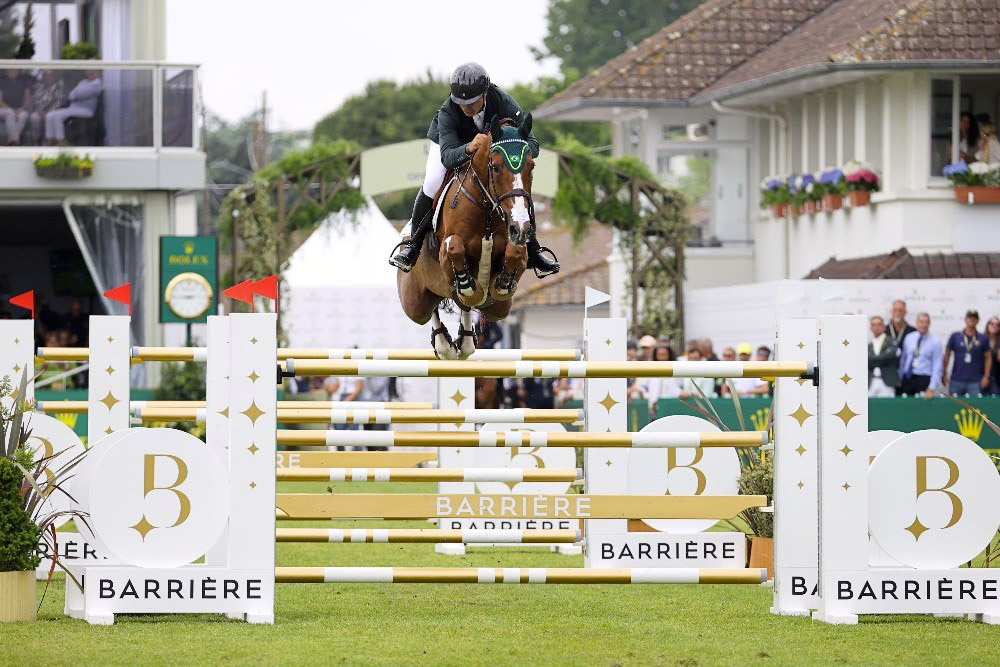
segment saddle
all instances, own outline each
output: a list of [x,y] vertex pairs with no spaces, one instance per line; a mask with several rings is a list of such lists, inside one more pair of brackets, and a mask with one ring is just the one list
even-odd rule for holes
[[430,222],[432,226],[429,234],[426,234],[424,244],[425,248],[435,256],[439,255],[440,243],[435,233],[441,214],[441,203],[445,190],[448,188],[455,176],[456,169],[448,169],[441,185],[434,196],[431,211],[432,218]]

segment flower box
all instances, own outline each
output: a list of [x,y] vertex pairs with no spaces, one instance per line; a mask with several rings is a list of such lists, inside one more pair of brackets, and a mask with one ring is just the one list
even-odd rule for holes
[[35,170],[37,175],[42,178],[69,180],[73,180],[80,179],[91,176],[93,172],[93,166],[85,166],[77,167],[59,164],[53,165],[35,165]]
[[772,204],[771,206],[772,216],[777,219],[779,218],[783,218],[787,215],[788,211],[788,203],[783,203],[781,204]]
[[847,195],[849,203],[851,207],[860,207],[868,205],[870,202],[870,192],[866,190],[851,190]]
[[979,204],[1000,204],[1000,186],[955,186],[955,200],[959,203],[972,205]]
[[802,209],[801,205],[793,202],[790,206],[790,214],[794,217],[799,217],[802,213]]
[[819,212],[820,208],[820,202],[812,200],[808,200],[804,202],[804,212],[810,215],[813,215]]
[[821,201],[823,210],[828,211],[834,211],[839,209],[842,207],[843,197],[838,194],[823,194]]

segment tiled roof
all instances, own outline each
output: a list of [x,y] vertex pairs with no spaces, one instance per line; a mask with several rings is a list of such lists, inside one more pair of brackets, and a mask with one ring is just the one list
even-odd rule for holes
[[578,97],[589,98],[683,100],[710,85],[720,77],[765,49],[835,0],[710,0],[641,42],[550,99],[543,107]]
[[641,99],[684,102],[697,94],[716,92],[735,85],[809,65],[896,61],[956,60],[1000,62],[1000,0],[711,0],[548,100],[543,108],[576,98],[593,99]]
[[562,268],[559,274],[538,280],[530,270],[524,274],[514,300],[514,308],[542,305],[568,305],[584,303],[584,288],[588,286],[606,292],[609,288],[609,275],[607,259],[611,252],[611,229],[596,222],[591,224],[588,234],[575,246],[568,230],[541,231],[539,241],[553,250],[559,258]]
[[968,253],[912,255],[905,247],[888,254],[843,260],[831,259],[804,277],[808,279],[822,278],[829,279],[925,279],[970,278],[1000,278],[1000,253]]

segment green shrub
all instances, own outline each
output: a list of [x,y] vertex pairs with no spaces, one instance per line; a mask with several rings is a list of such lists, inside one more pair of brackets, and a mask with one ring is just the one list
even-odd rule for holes
[[63,46],[59,57],[64,60],[81,60],[96,59],[99,57],[97,46],[89,42],[81,42],[73,44],[67,44]]
[[[743,466],[739,481],[739,490],[742,495],[763,495],[768,497],[769,501],[773,496],[773,456],[751,466]],[[765,513],[756,508],[751,508],[740,513],[748,524],[753,535],[760,537],[773,537],[773,513]]]
[[37,551],[40,535],[40,529],[22,508],[20,491],[23,481],[23,473],[8,459],[0,456],[0,572],[35,570],[40,561]]

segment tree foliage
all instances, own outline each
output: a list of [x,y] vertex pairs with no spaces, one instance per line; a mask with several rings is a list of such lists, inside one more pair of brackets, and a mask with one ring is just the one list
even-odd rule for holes
[[[604,122],[565,122],[537,119],[533,125],[534,132],[542,147],[553,147],[565,137],[572,136],[583,146],[594,148],[611,145],[610,125]],[[561,77],[542,77],[533,82],[515,84],[507,90],[526,112],[532,112],[548,99],[577,80],[580,75],[574,70],[569,70]]]
[[[213,182],[221,184],[244,183],[252,170],[249,152],[255,124],[259,121],[259,112],[253,112],[234,122],[230,122],[209,111],[206,115],[204,145],[210,177]],[[270,131],[269,136],[270,156],[271,160],[279,160],[288,152],[300,147],[308,142],[308,132],[304,130],[297,131]]]
[[344,101],[339,108],[322,118],[316,125],[313,132],[314,141],[351,139],[366,148],[425,137],[432,118],[448,95],[449,87],[447,81],[436,79],[428,73],[427,78],[399,84],[389,80],[378,80],[368,83],[363,93],[351,97]]
[[30,60],[35,55],[35,44],[32,35],[32,31],[34,27],[34,19],[33,6],[28,3],[23,18],[23,36],[15,54],[16,59]]
[[36,551],[40,535],[40,529],[22,507],[21,493],[24,476],[11,460],[0,456],[0,572],[33,570],[40,561]]
[[558,59],[563,69],[572,68],[584,73],[589,73],[704,2],[699,0],[549,0],[547,15],[547,33],[543,40],[543,48],[532,50],[538,60],[550,57]]
[[8,7],[4,9],[0,9],[0,59],[9,59],[13,58],[22,40],[21,35],[18,30],[18,26],[20,22],[16,9],[13,7]]

